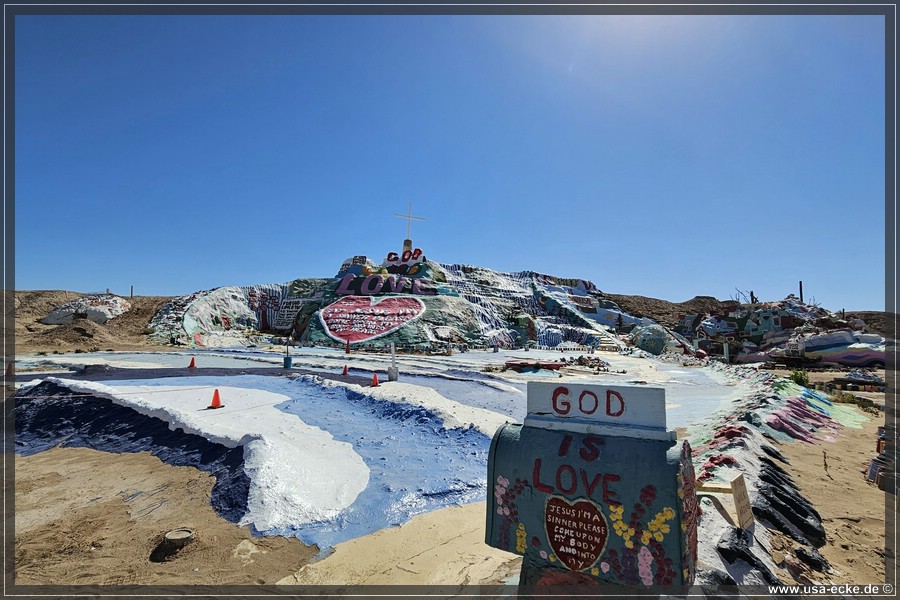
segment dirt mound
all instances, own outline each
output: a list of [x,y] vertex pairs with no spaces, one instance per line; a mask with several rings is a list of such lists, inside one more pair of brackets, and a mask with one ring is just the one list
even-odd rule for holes
[[116,337],[108,332],[103,326],[87,319],[75,319],[70,323],[54,326],[35,335],[34,342],[41,341],[48,347],[70,347],[87,348],[95,346],[104,346],[100,349],[107,349],[111,343],[116,342]]
[[174,298],[159,296],[137,296],[129,299],[132,308],[125,313],[114,318],[105,324],[107,331],[118,338],[135,342],[142,340],[146,335],[146,331],[154,314]]
[[43,290],[39,291],[16,291],[15,342],[16,352],[20,354],[44,351],[71,351],[76,349],[87,350],[91,348],[122,350],[145,350],[155,346],[148,342],[146,332],[152,315],[173,298],[158,296],[140,296],[128,298],[131,309],[101,325],[85,319],[79,319],[65,325],[47,325],[38,322],[57,307],[86,294],[60,290]]
[[[271,584],[298,571],[318,550],[303,544],[297,538],[253,536],[250,530],[221,518],[209,501],[216,479],[208,473],[189,466],[170,466],[148,452],[112,454],[87,448],[55,448],[29,456],[16,456],[16,534],[15,539],[16,585],[187,585]],[[189,528],[196,533],[192,542],[165,563],[150,563],[151,552],[166,532],[178,528]]]
[[723,302],[709,296],[699,296],[687,301],[677,303],[649,297],[603,293],[603,296],[615,302],[623,311],[636,317],[647,317],[667,327],[674,327],[679,320],[679,315],[714,313],[721,312],[729,306],[736,303],[729,301]]
[[713,314],[725,312],[740,305],[734,300],[721,301],[711,296],[697,296],[690,300],[676,304],[683,314]]
[[892,313],[869,311],[861,311],[863,312],[846,313],[846,319],[858,318],[865,322],[869,332],[876,333],[888,339],[892,339],[895,335],[897,330],[897,315]]

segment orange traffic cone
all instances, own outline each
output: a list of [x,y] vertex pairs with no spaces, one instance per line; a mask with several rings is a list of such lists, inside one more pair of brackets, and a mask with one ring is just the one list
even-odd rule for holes
[[188,368],[196,368],[195,362],[195,358],[193,357],[192,357],[189,365]]
[[[15,374],[14,373],[14,365],[11,361],[7,366],[5,373],[5,377],[9,378],[13,378]],[[346,368],[345,366],[345,370],[346,372]]]
[[218,389],[215,389],[212,400],[211,405],[207,408],[214,409],[221,408],[222,406]]
[[348,366],[346,365],[344,365],[342,373],[343,376],[347,376],[348,374]]
[[372,382],[371,387],[378,387],[379,385],[378,381],[377,374],[373,373],[373,378]]

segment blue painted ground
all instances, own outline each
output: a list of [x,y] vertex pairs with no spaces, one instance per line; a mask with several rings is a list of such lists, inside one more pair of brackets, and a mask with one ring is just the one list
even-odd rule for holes
[[486,377],[478,377],[471,373],[465,373],[466,380],[458,379],[450,379],[437,375],[416,375],[402,374],[401,382],[433,389],[446,398],[470,406],[486,409],[512,418],[521,423],[526,415],[526,387],[524,382],[518,385],[507,382],[502,382],[508,386],[515,387],[523,393],[518,394],[508,391],[501,390],[488,384],[490,379]]
[[415,515],[443,507],[486,499],[487,460],[490,438],[474,429],[446,431],[440,418],[423,408],[376,400],[346,388],[326,388],[297,380],[286,384],[295,388],[287,394],[294,398],[276,407],[297,415],[307,423],[329,431],[338,440],[349,442],[371,470],[369,484],[351,507],[340,515],[338,521],[310,524],[293,533],[305,541],[330,546],[389,526],[402,524]]
[[[664,384],[666,391],[666,402],[677,406],[667,408],[667,427],[672,428],[694,425],[707,419],[718,412],[728,410],[742,394],[742,389],[722,385],[700,369],[690,368],[662,363],[657,366],[658,370],[673,378]],[[466,405],[490,410],[509,417],[521,424],[526,414],[526,384],[502,380],[504,384],[518,389],[523,393],[517,394],[498,389],[488,384],[496,379],[487,374],[459,370],[446,373],[461,379],[449,379],[441,375],[416,375],[403,373],[401,377],[402,382],[431,388],[447,398]],[[350,369],[350,375],[366,375],[368,371]],[[618,380],[607,380],[614,385]]]
[[[292,380],[262,376],[237,376],[228,378],[226,385],[271,391],[292,398],[275,407],[332,434],[336,440],[350,443],[371,470],[369,484],[352,505],[335,520],[308,524],[296,527],[258,532],[267,535],[296,536],[306,543],[318,545],[322,549],[391,526],[402,524],[415,515],[448,506],[483,500],[486,496],[487,458],[490,438],[474,429],[445,430],[441,419],[426,409],[404,404],[378,400],[343,387],[330,388],[302,379]],[[108,385],[164,385],[215,386],[224,384],[221,377],[188,377],[161,380],[128,380],[103,382]]]

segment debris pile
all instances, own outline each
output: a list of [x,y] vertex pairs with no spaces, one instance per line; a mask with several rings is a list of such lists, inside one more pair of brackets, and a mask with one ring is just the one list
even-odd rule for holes
[[[693,342],[695,346],[711,355],[725,355],[737,363],[763,362],[773,360],[790,367],[805,367],[819,362],[860,367],[883,367],[885,363],[885,340],[880,335],[854,331],[849,324],[821,307],[805,304],[792,295],[779,302],[732,305],[719,313],[682,315],[674,331]],[[863,323],[858,318],[853,323]]]
[[844,375],[844,379],[855,381],[865,385],[869,385],[884,386],[884,379],[875,373],[858,369],[854,369]]
[[890,476],[892,462],[891,457],[887,448],[889,439],[889,434],[886,427],[880,426],[877,431],[876,451],[877,455],[869,461],[866,473],[866,480],[874,484],[881,490],[885,490],[885,479]]
[[574,365],[591,368],[608,370],[610,364],[606,361],[598,357],[580,355],[577,359],[571,356],[568,360],[569,366]]

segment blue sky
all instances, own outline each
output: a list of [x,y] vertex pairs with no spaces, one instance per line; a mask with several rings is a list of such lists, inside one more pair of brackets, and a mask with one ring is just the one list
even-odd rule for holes
[[602,291],[682,301],[702,294],[724,299],[752,290],[763,300],[781,300],[803,281],[804,297],[832,310],[884,309],[885,221],[884,22],[881,16],[521,16],[267,16],[16,16],[15,67],[16,289],[110,290],[118,294],[175,295],[226,285],[280,283],[303,277],[332,277],[346,257],[362,253],[379,262],[405,239],[407,221],[394,217],[413,204],[412,240],[431,260],[592,280]]

